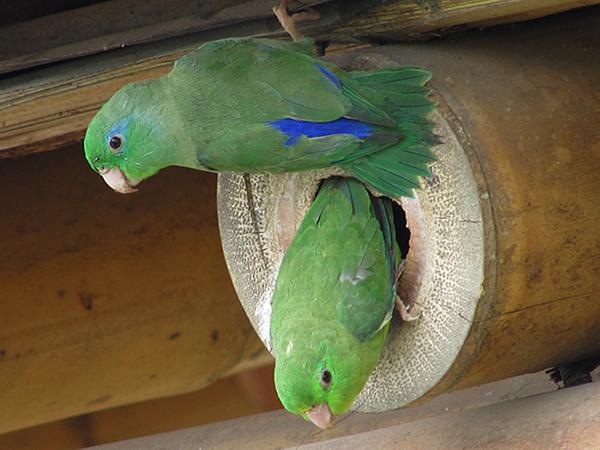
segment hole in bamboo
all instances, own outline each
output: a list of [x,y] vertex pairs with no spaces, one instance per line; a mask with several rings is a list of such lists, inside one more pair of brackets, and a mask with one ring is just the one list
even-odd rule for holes
[[393,202],[393,210],[394,220],[395,224],[396,240],[399,246],[403,258],[407,258],[409,252],[410,246],[410,236],[411,234],[407,224],[406,214],[402,208],[397,202]]

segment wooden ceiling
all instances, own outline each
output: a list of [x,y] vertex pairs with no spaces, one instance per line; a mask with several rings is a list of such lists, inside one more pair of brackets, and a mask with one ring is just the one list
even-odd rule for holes
[[[168,2],[160,0],[65,0],[54,2],[32,1],[23,6],[23,2],[0,0],[0,8],[3,12],[0,30],[0,158],[54,149],[62,145],[80,140],[93,113],[124,83],[165,74],[175,59],[205,41],[232,36],[284,36],[270,9],[277,0],[175,0]],[[306,23],[303,28],[307,34],[320,40],[345,44],[370,43],[422,39],[461,29],[524,20],[595,3],[596,0],[321,0],[308,2],[290,1],[293,12],[311,5],[321,13],[321,20]]]

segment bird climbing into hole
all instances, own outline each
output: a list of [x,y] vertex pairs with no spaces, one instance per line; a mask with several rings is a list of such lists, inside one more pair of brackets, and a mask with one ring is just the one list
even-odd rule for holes
[[297,21],[308,17],[305,13],[289,16],[285,1],[274,11],[284,27],[294,38],[294,42],[270,39],[230,38],[207,43],[178,60],[169,74],[159,78],[130,84],[123,87],[102,107],[89,124],[84,142],[87,163],[118,193],[135,192],[137,184],[169,166],[180,166],[215,172],[277,173],[335,167],[362,181],[378,192],[392,197],[412,196],[414,188],[419,188],[419,177],[430,175],[428,164],[435,158],[431,149],[438,141],[427,117],[435,106],[425,85],[432,75],[428,71],[413,67],[403,67],[367,72],[347,72],[330,62],[313,57],[313,40],[304,38],[297,28]]
[[325,181],[304,218],[282,261],[273,295],[270,333],[273,353],[275,357],[275,384],[279,398],[288,411],[302,416],[324,430],[333,425],[333,417],[348,411],[380,359],[395,304],[398,278],[403,266],[401,253],[396,240],[392,201],[382,197],[375,197],[357,180],[345,178],[332,178]]

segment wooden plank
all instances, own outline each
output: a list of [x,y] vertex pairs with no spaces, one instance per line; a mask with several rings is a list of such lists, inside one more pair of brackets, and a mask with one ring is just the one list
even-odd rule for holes
[[[0,28],[0,34],[3,38],[3,45],[0,51],[0,74],[45,64],[103,52],[110,50],[159,40],[260,19],[270,18],[275,29],[272,13],[274,0],[236,0],[217,5],[212,2],[193,2],[182,0],[166,2],[159,0],[112,0]],[[310,6],[325,2],[321,0],[309,2],[304,6]],[[69,24],[66,32],[64,24]]]
[[477,408],[467,402],[461,405],[450,397],[446,398],[446,407],[437,411],[427,406],[403,409],[383,414],[356,414],[332,429],[326,431],[316,430],[312,424],[282,412],[272,412],[244,418],[93,447],[97,450],[152,450],[167,449],[190,450],[204,449],[219,450],[243,448],[248,449],[300,448],[305,449],[470,449],[529,449],[533,448],[568,449],[596,449],[600,440],[600,383],[592,383],[585,385],[509,401],[500,401]]
[[275,392],[273,378],[273,364],[263,367],[254,369],[221,379],[203,389],[185,394],[135,403],[23,429],[0,435],[0,449],[5,450],[74,450],[91,445],[95,445],[160,433],[256,414],[281,408]]
[[84,6],[93,3],[97,3],[105,0],[56,0],[49,2],[46,0],[29,0],[26,2],[11,0],[0,0],[0,11],[2,11],[0,18],[0,25],[22,22],[46,15],[59,13],[66,10]]
[[[208,424],[214,424],[203,428],[209,443],[230,448],[245,448],[243,440],[266,448],[287,448],[297,443],[302,433],[294,433],[278,438],[281,429],[290,429],[294,427],[305,434],[304,443],[313,443],[383,428],[459,410],[469,409],[555,390],[556,386],[545,373],[531,374],[441,396],[420,407],[393,411],[381,414],[352,414],[339,420],[335,427],[325,433],[317,431],[312,425],[282,410],[253,417],[253,426],[246,429],[236,435],[232,433],[218,441],[212,432],[215,428],[214,423],[281,408],[276,398],[272,376],[273,366],[267,366],[223,379],[199,391],[183,395],[128,405],[0,435],[0,449],[5,450],[18,450],[27,449],[62,450],[102,444]],[[234,430],[248,418],[227,422]],[[246,405],[250,401],[254,407],[254,412]],[[201,405],[211,405],[207,409]]]
[[365,15],[358,15],[335,29],[332,36],[342,36],[351,35],[354,39],[377,40],[413,40],[450,31],[475,27],[480,27],[533,19],[539,17],[589,5],[597,4],[599,0],[529,0],[525,1],[513,0],[411,0],[388,2],[371,10]]
[[[133,0],[113,0],[2,27],[3,45],[0,51],[0,74],[125,47],[253,21],[251,34],[277,34],[278,28],[270,12],[275,0],[230,0],[226,2],[191,2],[184,0],[172,2]],[[325,19],[317,24],[307,24],[307,29],[320,38],[341,40],[414,39],[438,30],[447,30],[459,26],[480,26],[529,19],[594,3],[598,0],[540,0],[530,1],[508,0],[429,0],[395,1],[376,6],[379,2],[348,0],[342,1],[318,0],[304,3],[291,2],[292,11],[326,3],[332,3],[319,9]],[[66,33],[65,24],[70,24]]]
[[530,449],[534,448],[559,449],[591,449],[597,447],[600,440],[600,415],[598,411],[600,404],[600,383],[587,385],[532,397],[444,415],[416,422],[393,426],[386,429],[366,432],[350,438],[338,438],[319,444],[313,444],[299,447],[304,450],[315,449],[327,450],[343,448],[347,450],[363,450],[376,441],[379,450],[394,450],[399,448],[498,449]]
[[223,260],[217,225],[215,198],[215,175],[172,167],[145,185],[143,191],[131,196],[116,196],[87,165],[78,146],[69,149],[0,162],[0,200],[4,217],[0,222],[0,280],[0,433],[115,406],[193,391],[235,371],[271,361],[240,307]]

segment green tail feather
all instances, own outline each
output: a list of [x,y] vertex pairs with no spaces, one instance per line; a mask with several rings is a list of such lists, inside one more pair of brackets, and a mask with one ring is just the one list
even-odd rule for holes
[[[431,77],[431,73],[422,69],[410,67],[391,69],[374,72],[356,72],[351,74],[352,78],[357,84],[360,90],[373,104],[377,105],[396,121],[396,128],[404,137],[399,143],[365,157],[343,163],[341,167],[362,181],[372,186],[383,194],[395,197],[400,196],[413,197],[413,189],[419,188],[419,176],[430,176],[429,165],[435,158],[431,150],[431,146],[439,144],[439,139],[433,132],[433,123],[426,118],[435,108],[435,103],[428,98],[429,89],[424,86]],[[372,138],[377,138],[377,130]]]
[[352,79],[359,81],[362,85],[375,87],[377,89],[387,85],[392,85],[399,84],[407,86],[423,86],[431,79],[432,73],[422,68],[409,66],[405,66],[400,68],[393,68],[370,72],[351,72]]

